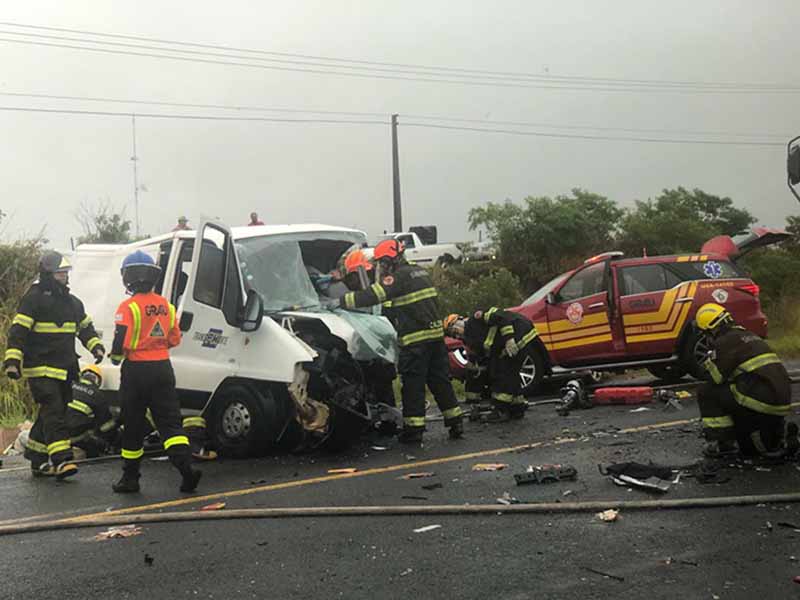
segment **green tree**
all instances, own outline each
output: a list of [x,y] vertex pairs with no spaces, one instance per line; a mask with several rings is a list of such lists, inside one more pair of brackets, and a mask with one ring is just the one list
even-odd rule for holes
[[603,196],[575,188],[570,195],[559,195],[555,197],[526,197],[521,206],[508,201],[501,204],[489,202],[486,206],[472,209],[469,215],[470,229],[484,226],[498,246],[500,263],[520,279],[525,290],[536,289],[554,275],[579,263],[590,255],[613,249],[616,231],[623,212],[613,201]]
[[714,236],[722,234],[733,235],[747,229],[756,220],[747,210],[736,208],[730,198],[711,195],[696,188],[691,192],[679,186],[676,190],[665,189],[655,200],[637,201],[635,209],[627,211],[621,221],[619,243],[620,247],[628,254],[639,255],[644,249],[649,255],[689,252],[698,252],[704,242]]
[[107,200],[94,206],[83,203],[75,216],[85,233],[77,239],[78,244],[118,244],[131,242],[131,221],[124,217],[124,211],[116,212]]

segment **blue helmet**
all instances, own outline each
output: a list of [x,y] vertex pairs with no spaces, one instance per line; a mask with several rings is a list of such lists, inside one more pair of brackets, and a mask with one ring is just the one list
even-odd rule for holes
[[126,257],[123,261],[121,271],[123,282],[127,290],[132,293],[143,292],[149,292],[155,285],[159,278],[161,270],[155,263],[154,259],[142,250],[137,250]]

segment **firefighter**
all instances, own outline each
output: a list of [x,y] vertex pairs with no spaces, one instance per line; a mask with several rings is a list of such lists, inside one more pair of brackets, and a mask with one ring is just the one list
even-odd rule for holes
[[374,258],[381,273],[376,274],[376,281],[364,290],[349,292],[340,299],[340,307],[352,309],[380,304],[387,308],[389,317],[397,332],[400,352],[398,369],[402,382],[403,428],[399,437],[403,443],[420,443],[425,429],[425,386],[430,389],[442,413],[451,439],[461,438],[463,434],[462,412],[449,379],[449,360],[440,313],[437,291],[425,269],[406,261],[401,243],[394,239],[381,242],[374,249]]
[[98,363],[104,358],[105,350],[81,301],[68,291],[70,262],[58,252],[47,252],[41,258],[39,264],[39,278],[24,295],[8,333],[8,346],[4,356],[3,370],[10,379],[18,379],[22,376],[27,377],[32,396],[40,408],[35,426],[43,445],[31,461],[31,468],[34,476],[54,476],[59,479],[75,475],[78,466],[74,465],[69,433],[65,419],[66,406],[71,397],[71,384],[78,374],[78,366],[74,340],[76,335]]
[[189,440],[181,425],[181,414],[176,392],[174,374],[169,355],[170,348],[177,346],[181,340],[175,309],[165,298],[152,290],[160,275],[160,269],[149,255],[139,249],[124,259],[121,270],[123,282],[131,297],[120,304],[115,316],[115,335],[110,357],[115,364],[122,362],[120,390],[124,423],[122,442],[123,473],[121,479],[111,487],[117,493],[139,492],[140,467],[146,423],[146,410],[150,409],[165,449],[172,463],[182,475],[180,490],[184,492],[195,491],[202,473],[192,468]]
[[463,341],[474,368],[468,370],[466,389],[467,401],[479,401],[489,392],[494,409],[485,420],[491,422],[502,422],[523,417],[526,409],[525,398],[521,395],[519,373],[530,344],[538,335],[531,321],[519,314],[492,307],[487,310],[478,310],[468,319],[454,313],[445,318],[445,331],[450,336]]
[[696,326],[707,335],[711,349],[704,365],[713,383],[703,384],[698,391],[698,404],[702,419],[704,435],[708,443],[704,451],[705,456],[716,457],[737,453],[737,449],[748,456],[780,457],[784,450],[784,418],[790,413],[791,393],[790,377],[780,359],[759,336],[736,325],[730,313],[719,304],[709,303],[702,306],[696,314]]
[[[72,447],[82,449],[90,459],[105,453],[114,442],[118,433],[118,426],[110,411],[108,403],[102,396],[100,389],[102,382],[102,371],[98,365],[92,364],[82,369],[78,380],[71,384],[71,399],[68,403],[65,413],[65,420]],[[30,431],[26,444],[25,455],[32,463],[40,463],[47,460],[46,446],[42,441],[43,437],[41,424],[37,421]]]

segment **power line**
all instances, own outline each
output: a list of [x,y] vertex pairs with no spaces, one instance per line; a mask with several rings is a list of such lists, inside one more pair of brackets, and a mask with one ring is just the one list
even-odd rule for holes
[[[7,38],[0,38],[0,42],[75,50],[109,54],[163,59],[187,62],[232,66],[289,72],[294,72],[355,78],[407,81],[489,87],[574,91],[643,93],[704,94],[800,94],[800,87],[766,88],[744,87],[740,89],[715,87],[630,87],[612,87],[584,83],[567,85],[556,82],[550,85],[527,83],[514,83],[503,80],[460,80],[364,72],[350,72],[313,68],[303,68],[246,62],[240,60],[254,60],[247,57],[228,55],[219,55],[239,60],[221,60],[152,52],[144,52],[30,40]],[[211,54],[165,48],[156,48],[161,52],[181,52],[185,54]],[[51,38],[56,36],[46,36],[38,34],[22,34],[7,31],[7,34]],[[79,40],[85,43],[120,44],[87,40]],[[356,68],[340,65],[330,65],[334,68]],[[148,50],[154,47],[127,45]]]
[[503,77],[524,78],[541,81],[572,81],[660,86],[736,87],[735,88],[749,87],[761,89],[770,88],[786,88],[783,84],[744,82],[746,83],[724,82],[713,82],[694,80],[671,80],[614,78],[558,75],[547,75],[519,72],[461,68],[455,67],[373,61],[272,51],[211,44],[189,42],[152,37],[116,34],[76,29],[43,26],[11,22],[0,22],[0,26],[9,26],[19,28],[70,33],[100,37],[218,50],[267,56],[277,56],[310,60],[320,60],[332,63],[338,63],[423,70],[427,71],[499,76]]
[[408,127],[430,128],[435,129],[507,134],[525,136],[591,140],[624,141],[655,143],[682,144],[725,145],[779,147],[784,148],[786,143],[780,142],[734,141],[703,140],[693,139],[688,140],[684,139],[651,138],[633,137],[566,134],[555,133],[483,128],[420,123],[411,123],[405,122],[401,125]]
[[[293,123],[346,124],[365,124],[388,125],[390,121],[366,120],[274,118],[266,117],[224,117],[212,115],[196,115],[130,112],[96,111],[69,109],[49,109],[7,106],[0,106],[0,111],[13,111],[38,113],[125,117],[172,119],[221,121],[239,121]],[[731,141],[684,139],[650,138],[621,136],[604,136],[554,133],[442,125],[429,123],[412,123],[401,123],[402,126],[448,130],[453,130],[552,138],[658,143],[753,146],[784,147],[784,142]]]
[[[388,113],[349,111],[319,110],[238,105],[211,104],[102,97],[94,97],[38,93],[0,92],[0,96],[27,98],[89,102],[99,102],[117,104],[142,105],[205,109],[214,109],[234,111],[269,112],[305,114],[339,115],[367,117],[388,117]],[[520,127],[541,127],[553,129],[582,130],[640,133],[656,133],[690,135],[706,135],[726,137],[742,137],[785,138],[785,134],[768,133],[684,130],[649,128],[631,128],[533,122],[525,121],[510,121],[452,117],[441,115],[402,114],[406,118],[451,122],[472,123],[491,125],[510,125]]]

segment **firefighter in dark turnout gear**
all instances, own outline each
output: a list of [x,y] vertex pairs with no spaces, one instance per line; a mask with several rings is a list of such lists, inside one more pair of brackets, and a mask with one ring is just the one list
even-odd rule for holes
[[[99,366],[92,364],[83,368],[77,381],[72,383],[72,394],[65,411],[65,420],[72,447],[82,449],[88,458],[93,458],[105,453],[116,439],[118,432],[118,426],[110,411],[108,403],[102,396],[100,389],[102,382],[102,372]],[[43,428],[38,420],[30,431],[25,447],[25,457],[35,464],[47,461],[47,447],[43,441]]]
[[39,280],[32,285],[23,298],[8,333],[8,345],[4,357],[3,370],[10,379],[18,379],[22,376],[27,377],[33,398],[40,407],[35,427],[45,451],[36,454],[30,463],[34,475],[52,475],[61,478],[73,475],[78,471],[73,459],[69,432],[65,420],[66,407],[71,398],[71,383],[78,377],[78,365],[75,344],[75,335],[99,363],[104,358],[105,350],[81,301],[69,292],[68,283],[71,266],[64,256],[56,252],[47,252],[39,262]]
[[704,384],[698,391],[698,404],[702,419],[704,435],[708,443],[704,453],[711,457],[736,453],[737,449],[743,454],[749,456],[761,455],[769,457],[780,457],[784,450],[784,419],[790,413],[791,393],[790,378],[780,359],[760,337],[736,325],[728,311],[718,304],[709,303],[702,306],[697,312],[696,323],[699,329],[707,334],[711,347],[705,366],[713,382]]
[[521,394],[519,373],[525,357],[530,350],[529,344],[537,337],[536,329],[527,318],[519,314],[492,307],[487,310],[477,310],[472,317],[466,318],[453,314],[445,318],[445,329],[447,334],[464,342],[471,362],[479,367],[468,370],[468,378],[465,386],[468,400],[479,401],[489,392],[494,409],[487,419],[491,422],[500,422],[523,417],[527,405]]
[[384,307],[397,332],[400,351],[398,370],[402,381],[403,429],[400,435],[400,442],[420,443],[425,426],[425,386],[430,389],[442,413],[451,438],[460,438],[463,434],[462,413],[449,379],[449,361],[441,318],[437,292],[426,270],[405,260],[402,246],[397,240],[385,240],[375,247],[373,256],[380,269],[375,282],[365,290],[347,293],[340,301],[341,308],[352,309],[380,304]]
[[124,259],[121,271],[125,287],[132,296],[120,304],[115,317],[116,326],[113,346],[110,356],[115,365],[122,361],[120,390],[124,423],[122,439],[123,476],[112,488],[117,493],[139,492],[140,464],[144,451],[143,444],[147,408],[151,411],[165,449],[172,463],[182,475],[181,491],[190,492],[195,490],[202,473],[192,468],[189,440],[181,425],[181,413],[175,387],[175,379],[168,351],[182,341],[175,309],[164,297],[152,291],[161,271],[149,255],[141,251],[136,251]]

